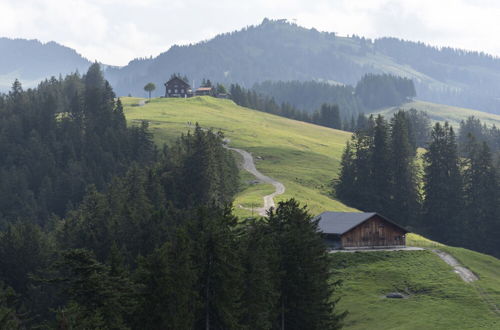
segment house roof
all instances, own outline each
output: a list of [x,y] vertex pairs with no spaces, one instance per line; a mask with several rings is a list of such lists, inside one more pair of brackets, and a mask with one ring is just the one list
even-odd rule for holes
[[373,212],[366,213],[354,212],[324,212],[318,216],[320,220],[318,224],[320,231],[326,234],[336,234],[340,235],[345,233],[356,227],[362,223],[376,215],[377,215],[388,222],[406,231],[407,230],[377,213]]
[[170,83],[176,82],[184,85],[189,87],[190,85],[185,81],[181,78],[179,77],[173,77],[172,79],[168,80],[165,84],[165,85],[172,84]]

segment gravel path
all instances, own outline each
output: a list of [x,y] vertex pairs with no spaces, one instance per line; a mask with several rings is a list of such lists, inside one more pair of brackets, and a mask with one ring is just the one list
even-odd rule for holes
[[437,249],[435,249],[431,250],[441,258],[441,259],[454,268],[454,272],[458,274],[464,281],[469,283],[478,280],[478,277],[471,271],[467,268],[462,266],[454,257],[447,253]]
[[282,183],[277,181],[274,179],[263,174],[256,169],[253,157],[250,153],[244,150],[230,147],[225,147],[228,149],[237,152],[242,155],[244,160],[243,164],[243,168],[249,172],[257,178],[261,182],[268,183],[272,184],[275,188],[275,192],[271,194],[267,195],[263,197],[264,201],[264,207],[256,209],[261,216],[266,216],[266,212],[272,207],[275,208],[274,197],[283,194],[285,191],[285,187]]

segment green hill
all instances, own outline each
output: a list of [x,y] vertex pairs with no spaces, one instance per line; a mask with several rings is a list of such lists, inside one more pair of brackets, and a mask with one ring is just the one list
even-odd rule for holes
[[[180,135],[194,129],[194,124],[198,122],[201,127],[222,131],[230,141],[230,146],[243,149],[253,154],[258,169],[263,173],[283,183],[286,188],[285,193],[276,199],[280,200],[294,197],[307,204],[314,213],[326,210],[352,210],[341,203],[328,197],[329,183],[337,172],[342,152],[346,142],[350,137],[349,133],[292,120],[237,106],[231,100],[222,100],[209,97],[196,97],[187,99],[155,99],[141,107],[132,105],[139,103],[139,98],[124,98],[125,113],[129,121],[136,122],[143,120],[148,120],[157,142],[162,143],[172,141]],[[245,171],[241,171],[242,181],[242,190],[235,200],[235,211],[239,216],[251,215],[251,211],[242,208],[262,207],[262,197],[273,192],[274,188],[267,184],[250,184],[255,178]]]
[[[332,254],[334,278],[342,278],[343,284],[340,290],[341,299],[338,308],[349,311],[345,329],[369,329],[373,330],[406,329],[500,329],[500,261],[496,258],[464,249],[440,246],[439,249],[451,254],[464,266],[468,268],[478,276],[479,280],[467,284],[454,272],[452,267],[443,262],[436,254],[429,250],[417,251],[338,253]],[[391,292],[401,292],[409,295],[404,299],[389,299],[384,296]],[[415,235],[410,234],[410,244],[417,245],[423,242],[414,240]]]
[[420,101],[412,101],[396,107],[392,107],[379,110],[372,112],[375,114],[382,114],[387,118],[391,117],[393,113],[400,109],[407,110],[413,108],[419,110],[426,111],[429,115],[432,121],[438,121],[442,122],[447,121],[451,123],[457,129],[461,120],[465,120],[468,116],[473,116],[479,119],[485,124],[500,126],[500,115],[488,113],[476,110],[435,103]]
[[[500,329],[500,260],[486,255],[463,249],[444,246],[413,234],[408,234],[408,245],[428,247],[423,251],[341,253],[332,254],[332,280],[339,278],[344,282],[339,292],[341,298],[338,309],[349,311],[344,329]],[[135,106],[142,98],[123,98],[126,116],[131,123],[147,119],[158,143],[169,142],[194,127],[188,123],[198,123],[203,127],[221,131],[231,140],[230,145],[252,152],[256,159],[257,168],[263,173],[283,182],[287,190],[281,198],[293,197],[308,204],[315,213],[325,210],[349,210],[350,208],[326,196],[328,183],[338,170],[340,156],[349,133],[300,122],[237,106],[232,101],[215,99],[210,97],[197,97],[189,99],[154,99],[143,107]],[[262,203],[262,196],[273,191],[271,186],[260,184],[252,185],[247,182],[254,178],[242,171],[242,192],[237,196],[235,204],[247,207]],[[477,282],[464,283],[453,269],[432,252],[431,248],[438,248],[453,255],[462,265],[470,269],[480,278]],[[395,290],[408,294],[407,299],[386,299],[384,295]],[[236,207],[237,215],[247,216],[250,212]]]

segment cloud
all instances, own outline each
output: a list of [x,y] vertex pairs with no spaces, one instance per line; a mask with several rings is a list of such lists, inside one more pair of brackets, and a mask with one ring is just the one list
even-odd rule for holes
[[123,65],[133,58],[155,55],[167,50],[172,44],[189,43],[210,38],[219,33],[232,31],[248,25],[257,24],[265,17],[296,19],[298,24],[327,31],[333,31],[343,35],[354,34],[370,37],[393,36],[406,39],[423,41],[435,45],[444,45],[484,51],[500,55],[500,45],[497,40],[500,30],[497,20],[500,15],[500,3],[492,0],[320,0],[313,1],[307,0],[221,0],[217,1],[183,0],[140,0],[69,0],[65,1],[49,0],[1,0],[0,5],[0,36],[28,38],[36,38],[42,41],[55,41],[73,48],[91,60],[96,59],[108,64]]

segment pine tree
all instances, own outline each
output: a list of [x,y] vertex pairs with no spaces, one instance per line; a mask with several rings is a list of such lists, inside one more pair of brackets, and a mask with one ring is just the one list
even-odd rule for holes
[[242,276],[242,281],[243,285],[242,290],[241,304],[242,308],[241,324],[245,325],[249,329],[272,329],[278,314],[278,300],[279,296],[278,287],[278,255],[272,240],[272,236],[267,223],[261,219],[250,218],[246,220],[239,241],[240,257],[243,271]]
[[194,311],[198,310],[200,302],[196,286],[198,275],[193,263],[193,243],[183,228],[176,231],[173,239],[165,243],[147,257],[142,259],[136,275],[136,281],[140,287],[138,312],[134,322],[137,328],[156,329],[193,329],[196,318]]
[[195,248],[193,261],[199,275],[197,286],[201,303],[201,307],[197,312],[196,328],[209,330],[214,329],[231,329],[238,328],[241,317],[241,307],[240,303],[241,293],[241,269],[238,256],[235,227],[238,219],[233,216],[229,207],[221,208],[212,205],[212,207],[200,207],[192,222],[190,232]]
[[464,170],[464,180],[466,204],[465,211],[467,221],[463,225],[462,231],[469,234],[461,239],[471,248],[485,251],[495,251],[496,239],[495,232],[495,227],[500,211],[499,203],[500,199],[499,187],[497,174],[493,165],[492,155],[486,142],[480,143],[475,142],[474,138],[470,135],[470,140],[467,148],[467,163]]
[[332,298],[335,286],[329,283],[330,273],[327,251],[318,229],[318,220],[314,220],[305,207],[301,207],[297,201],[293,199],[284,202],[280,202],[276,210],[269,212],[269,224],[279,255],[279,304],[279,317],[277,321],[280,329],[340,329],[344,313],[339,314],[335,309],[336,300]]
[[391,204],[387,211],[388,216],[403,225],[414,225],[419,215],[419,198],[414,166],[414,150],[409,141],[409,136],[407,124],[408,122],[405,113],[401,111],[394,115],[391,121],[391,150],[390,165],[389,169],[392,177],[391,188],[391,196],[392,194]]
[[372,210],[384,213],[389,209],[391,201],[391,172],[387,169],[391,168],[391,156],[389,142],[389,129],[387,123],[383,117],[380,114],[376,119],[376,125],[374,130],[373,147],[371,161],[371,169],[373,192],[373,206]]
[[431,133],[431,141],[427,152],[424,156],[425,163],[424,186],[424,190],[425,198],[423,206],[423,218],[426,229],[432,239],[438,240],[444,243],[458,243],[457,238],[462,219],[459,210],[457,206],[463,205],[463,186],[457,147],[453,129],[447,122],[443,125],[436,123]]

